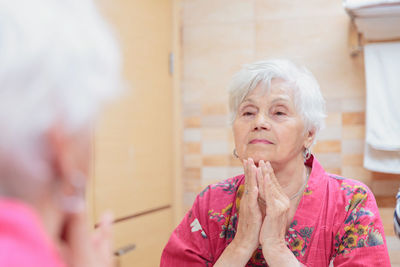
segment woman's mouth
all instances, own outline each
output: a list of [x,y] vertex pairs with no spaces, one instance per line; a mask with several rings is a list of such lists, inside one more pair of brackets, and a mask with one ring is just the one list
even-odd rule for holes
[[254,139],[249,142],[251,144],[273,144],[273,143],[266,139]]

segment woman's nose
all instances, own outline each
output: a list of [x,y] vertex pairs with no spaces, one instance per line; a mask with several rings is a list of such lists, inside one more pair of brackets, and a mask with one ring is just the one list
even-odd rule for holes
[[265,115],[259,114],[258,113],[254,121],[254,125],[253,130],[270,130],[271,126],[269,120],[268,122],[268,118]]

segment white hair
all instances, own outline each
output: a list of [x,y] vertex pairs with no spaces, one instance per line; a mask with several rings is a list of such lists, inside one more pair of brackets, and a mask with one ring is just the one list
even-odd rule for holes
[[307,69],[298,67],[288,60],[276,59],[272,60],[259,61],[251,64],[244,65],[239,72],[235,74],[228,88],[229,94],[230,119],[232,124],[236,117],[238,107],[249,93],[256,88],[258,84],[265,84],[267,90],[270,86],[273,78],[280,78],[289,84],[288,89],[293,91],[295,107],[298,113],[302,116],[305,126],[305,131],[309,131],[314,130],[316,135],[324,125],[325,111],[325,102],[322,96],[319,85],[313,75]]
[[73,133],[79,130],[93,118],[102,102],[114,96],[122,86],[121,71],[121,57],[117,43],[110,28],[101,17],[92,0],[0,0],[0,149],[13,149],[34,142],[52,126],[57,122],[61,122],[68,132]]

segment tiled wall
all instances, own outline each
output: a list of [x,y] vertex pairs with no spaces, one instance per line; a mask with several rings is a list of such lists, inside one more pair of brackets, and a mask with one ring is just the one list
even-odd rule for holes
[[[313,151],[324,167],[331,172],[362,181],[373,189],[381,206],[388,207],[387,215],[394,205],[394,196],[400,184],[400,175],[384,175],[368,171],[362,167],[365,123],[365,85],[363,55],[351,57],[349,53],[349,18],[342,8],[341,1],[323,0],[312,0],[306,1],[290,0],[184,0],[181,2],[182,22],[182,62],[183,70],[181,83],[184,126],[184,164],[183,176],[184,186],[184,202],[185,210],[189,208],[198,192],[208,184],[230,177],[241,172],[240,163],[232,156],[233,140],[228,120],[228,104],[226,87],[231,77],[243,64],[262,59],[285,57],[305,66],[313,72],[320,84],[327,103],[327,111],[326,128],[320,133],[319,140]],[[387,231],[389,235],[394,233],[388,222]]]

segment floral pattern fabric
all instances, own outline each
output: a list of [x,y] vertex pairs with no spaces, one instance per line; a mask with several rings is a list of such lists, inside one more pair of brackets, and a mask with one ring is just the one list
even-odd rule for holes
[[[366,186],[359,182],[326,173],[313,156],[305,163],[312,168],[309,180],[292,221],[286,234],[285,240],[288,247],[300,262],[306,266],[329,266],[330,262],[335,266],[390,266],[389,258],[382,224],[374,196]],[[161,266],[212,266],[235,236],[239,217],[238,213],[244,188],[244,174],[207,187],[199,194],[194,203],[192,208],[172,234],[163,252],[161,260]],[[267,266],[260,246],[253,254],[246,266]]]

